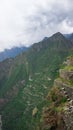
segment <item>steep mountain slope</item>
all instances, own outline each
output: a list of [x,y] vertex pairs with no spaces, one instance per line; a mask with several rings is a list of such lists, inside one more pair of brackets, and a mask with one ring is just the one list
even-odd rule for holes
[[[5,83],[6,79],[7,81],[7,76],[11,67],[12,63],[13,63],[13,59],[7,59],[2,62],[0,62],[0,89],[3,84],[4,83]],[[3,82],[3,81],[4,81],[4,82]]]
[[66,34],[64,35],[69,41],[70,39],[73,44],[73,33],[69,34]]
[[[1,113],[3,117],[2,119],[3,121],[3,129],[6,130],[30,130],[36,130],[39,122],[39,118],[41,114],[40,111],[44,103],[47,104],[46,100],[45,99],[47,93],[52,85],[54,80],[58,75],[58,71],[62,63],[68,55],[72,53],[72,47],[73,47],[72,43],[68,40],[60,33],[56,33],[56,34],[42,42],[36,43],[26,52],[25,52],[13,59],[10,67],[7,66],[5,69],[9,68],[6,74],[6,81],[3,76],[2,78],[3,82],[1,82],[0,95],[0,105]],[[2,61],[2,66],[6,65],[6,62],[5,65]],[[36,114],[37,112],[37,116]]]
[[10,49],[6,49],[2,52],[0,52],[0,61],[2,61],[6,59],[7,58],[12,58],[25,51],[29,48],[26,47],[14,47]]
[[73,130],[73,56],[69,56],[71,57],[68,57],[67,62],[65,62],[66,65],[61,69],[59,70],[60,76],[59,74],[59,78],[54,81],[54,86],[49,93],[47,97],[48,101],[51,104],[47,106],[49,107],[44,107],[42,116],[43,120],[41,124],[40,122],[40,126],[39,129],[43,130],[47,129],[48,130]]

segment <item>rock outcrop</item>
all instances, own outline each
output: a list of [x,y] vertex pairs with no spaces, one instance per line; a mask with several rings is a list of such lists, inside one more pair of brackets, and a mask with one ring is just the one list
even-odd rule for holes
[[62,70],[61,68],[59,72],[60,77],[54,81],[54,86],[49,93],[47,97],[47,98],[50,103],[50,104],[47,108],[45,107],[43,111],[42,117],[43,121],[43,125],[41,125],[40,130],[73,130],[73,57],[71,56],[70,58],[69,56],[66,63],[65,61],[66,65]]

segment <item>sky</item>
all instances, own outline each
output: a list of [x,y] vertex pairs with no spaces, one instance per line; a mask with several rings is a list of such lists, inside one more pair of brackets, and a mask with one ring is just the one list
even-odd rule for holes
[[65,34],[68,33],[72,33],[73,31],[73,0],[0,0],[0,51],[2,51],[7,48],[9,49],[10,48],[16,46],[20,46],[25,45],[23,46],[28,46],[43,39],[43,38],[47,36],[48,37],[57,32],[60,32]]

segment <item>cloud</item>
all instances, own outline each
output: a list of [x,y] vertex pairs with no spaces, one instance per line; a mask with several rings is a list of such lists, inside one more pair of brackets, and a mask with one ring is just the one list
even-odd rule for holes
[[37,42],[41,40],[46,36],[49,36],[54,33],[58,31],[60,31],[63,33],[69,33],[73,32],[73,0],[37,0],[38,1],[32,0],[0,0],[0,50],[2,50],[6,48],[10,48],[14,46],[19,46],[23,45],[28,46],[35,42]]

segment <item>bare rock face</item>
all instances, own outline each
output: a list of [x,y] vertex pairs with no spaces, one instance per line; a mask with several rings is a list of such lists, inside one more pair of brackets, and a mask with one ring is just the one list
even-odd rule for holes
[[73,71],[69,70],[71,71],[67,70],[60,69],[59,71],[60,73],[60,77],[66,80],[73,80]]

